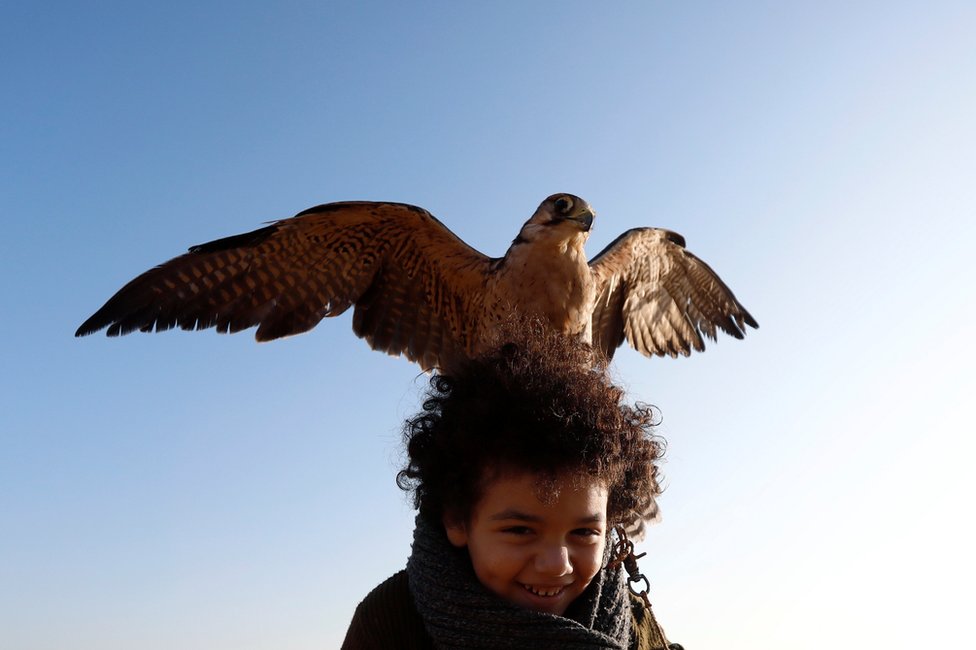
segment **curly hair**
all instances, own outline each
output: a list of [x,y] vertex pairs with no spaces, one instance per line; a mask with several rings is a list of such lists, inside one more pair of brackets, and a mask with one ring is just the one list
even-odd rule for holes
[[538,326],[521,326],[514,341],[500,346],[492,353],[473,359],[450,376],[434,375],[421,412],[406,422],[404,436],[409,463],[397,476],[398,486],[413,493],[413,500],[421,515],[436,521],[467,521],[486,484],[503,471],[525,471],[539,475],[542,482],[565,476],[588,476],[601,478],[608,486],[608,520],[640,536],[646,522],[657,516],[656,496],[660,493],[657,462],[664,453],[664,440],[653,434],[657,411],[648,404],[623,405],[624,391],[610,382],[604,361],[589,347]]

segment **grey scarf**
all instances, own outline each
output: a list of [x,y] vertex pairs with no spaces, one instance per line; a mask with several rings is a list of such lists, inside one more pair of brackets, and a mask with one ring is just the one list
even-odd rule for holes
[[436,525],[417,515],[411,556],[406,565],[411,594],[427,630],[438,648],[519,648],[567,650],[601,648],[625,650],[631,646],[631,617],[628,593],[621,571],[604,569],[596,575],[586,590],[571,606],[564,617],[528,610],[503,600],[489,591],[477,580],[466,551],[450,545],[442,526]]

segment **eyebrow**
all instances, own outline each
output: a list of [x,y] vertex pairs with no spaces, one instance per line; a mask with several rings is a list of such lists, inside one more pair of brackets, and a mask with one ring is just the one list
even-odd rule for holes
[[[537,515],[529,514],[513,509],[506,509],[490,516],[489,520],[494,521],[515,520],[536,523],[543,521],[543,518]],[[604,521],[604,516],[600,513],[595,513],[576,520],[578,524],[601,523]]]

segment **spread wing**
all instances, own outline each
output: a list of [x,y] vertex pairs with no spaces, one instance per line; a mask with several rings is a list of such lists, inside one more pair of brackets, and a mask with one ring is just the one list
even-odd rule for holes
[[176,327],[186,330],[216,328],[220,333],[235,332],[257,325],[256,340],[266,341],[311,330],[322,318],[339,315],[355,304],[353,324],[355,333],[376,349],[396,355],[402,354],[429,370],[472,346],[469,334],[492,260],[465,244],[427,211],[413,206],[392,203],[348,202],[322,205],[254,231],[192,247],[189,252],[151,269],[129,282],[75,332],[80,337],[107,327],[109,337],[136,331],[161,331]]
[[758,329],[758,324],[714,271],[704,262],[685,249],[684,237],[667,230],[650,228],[642,228],[626,231],[590,262],[597,298],[592,320],[593,345],[610,357],[625,338],[633,347],[646,356],[688,356],[692,350],[704,351],[703,335],[715,341],[717,328],[738,339],[744,338],[745,324]]

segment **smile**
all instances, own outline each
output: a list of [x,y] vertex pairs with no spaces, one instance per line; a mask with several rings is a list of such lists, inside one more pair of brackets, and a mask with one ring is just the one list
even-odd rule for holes
[[537,596],[546,598],[558,596],[560,594],[564,591],[565,587],[535,587],[530,585],[522,584],[520,585],[527,591]]

